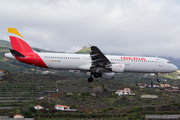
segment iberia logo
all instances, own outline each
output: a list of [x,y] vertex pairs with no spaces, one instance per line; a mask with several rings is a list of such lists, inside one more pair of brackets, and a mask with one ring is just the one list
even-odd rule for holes
[[142,57],[121,57],[122,60],[142,60],[146,61],[146,59]]
[[118,65],[115,67],[119,67],[122,68],[122,65]]

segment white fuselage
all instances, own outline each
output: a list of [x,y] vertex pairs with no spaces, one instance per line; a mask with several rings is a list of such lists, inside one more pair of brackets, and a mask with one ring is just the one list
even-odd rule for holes
[[[156,73],[164,73],[173,72],[177,70],[177,67],[173,64],[171,63],[167,60],[162,58],[152,57],[142,57],[126,56],[118,56],[106,55],[106,56],[112,64],[124,64],[125,66],[125,71],[123,72],[137,72]],[[55,69],[70,70],[86,70],[90,69],[91,64],[92,60],[91,61],[90,55],[82,54],[70,54],[52,53],[38,53],[41,58],[49,68]],[[86,67],[81,67],[81,66],[85,66]],[[142,59],[143,58],[143,61]]]

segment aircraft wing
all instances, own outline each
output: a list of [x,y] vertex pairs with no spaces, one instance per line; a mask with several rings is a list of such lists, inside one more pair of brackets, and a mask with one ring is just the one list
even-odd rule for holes
[[91,46],[91,51],[90,56],[92,60],[92,63],[91,68],[100,67],[104,67],[106,65],[110,64],[110,62],[104,54],[100,51],[98,47],[94,46]]

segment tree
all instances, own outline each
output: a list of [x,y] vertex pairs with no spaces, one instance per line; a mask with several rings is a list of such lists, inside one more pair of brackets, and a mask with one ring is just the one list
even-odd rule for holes
[[9,78],[9,74],[10,74],[9,70],[3,70],[4,72],[3,78],[5,79]]
[[151,87],[153,87],[153,82],[151,80]]
[[29,110],[27,111],[34,113],[36,113],[37,112],[35,108],[33,107],[29,107]]
[[108,91],[105,87],[103,83],[102,86],[102,91],[104,92],[108,92]]

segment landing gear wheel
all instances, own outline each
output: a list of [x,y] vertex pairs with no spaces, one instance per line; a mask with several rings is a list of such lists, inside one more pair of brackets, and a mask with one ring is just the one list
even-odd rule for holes
[[159,77],[159,73],[155,73],[157,74],[157,82],[161,82],[161,79]]
[[158,77],[157,82],[161,82],[161,78],[160,80]]
[[97,74],[99,73],[95,74],[94,73],[94,78],[97,78],[101,76],[101,74]]
[[89,77],[88,80],[89,84],[90,83],[93,81],[93,77]]
[[94,75],[94,78],[98,78],[99,76]]

